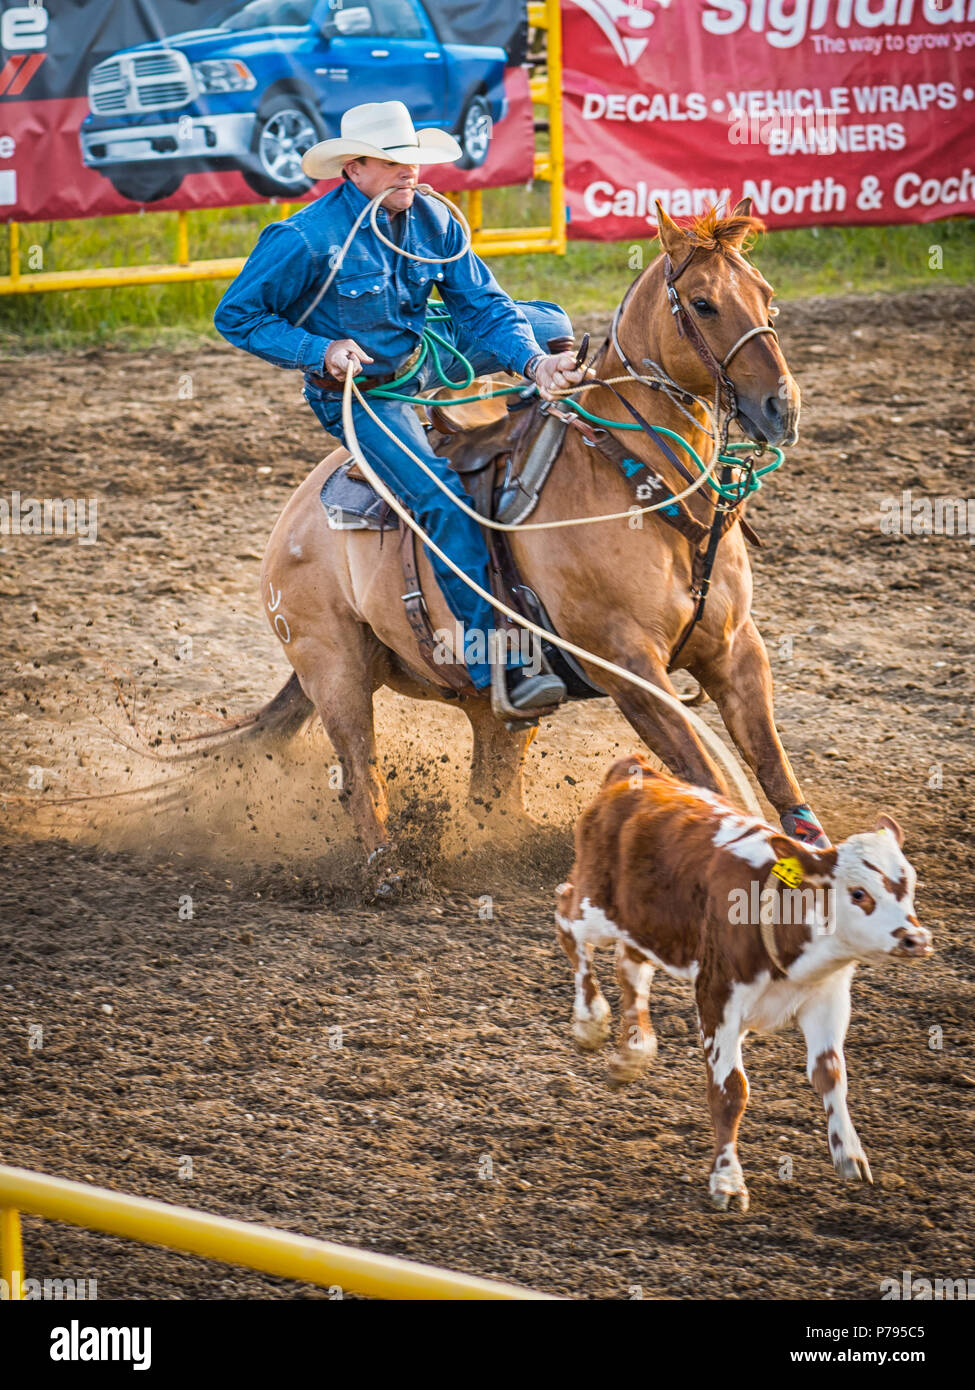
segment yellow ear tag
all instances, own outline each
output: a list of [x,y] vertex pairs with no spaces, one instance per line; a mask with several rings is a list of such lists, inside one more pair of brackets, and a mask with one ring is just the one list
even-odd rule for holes
[[787,885],[792,888],[796,888],[802,883],[804,876],[803,868],[799,860],[794,857],[787,857],[777,861],[772,867],[771,872]]

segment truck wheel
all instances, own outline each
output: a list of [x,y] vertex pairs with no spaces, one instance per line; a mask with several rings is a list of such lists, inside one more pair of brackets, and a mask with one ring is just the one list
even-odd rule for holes
[[183,181],[183,173],[142,166],[119,166],[106,174],[111,184],[122,197],[139,204],[159,201],[175,193]]
[[246,182],[255,192],[264,197],[299,197],[309,190],[313,182],[304,175],[301,166],[302,155],[326,136],[318,115],[300,99],[292,95],[282,94],[271,101],[259,114],[252,143],[253,161],[250,167],[241,171]]
[[456,162],[459,168],[479,168],[486,160],[490,144],[492,129],[492,122],[488,105],[484,97],[480,95],[476,95],[471,98],[466,107],[457,134],[457,138],[463,150],[463,157]]

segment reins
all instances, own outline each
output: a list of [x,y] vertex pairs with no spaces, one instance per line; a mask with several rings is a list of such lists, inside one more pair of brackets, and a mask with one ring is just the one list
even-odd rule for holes
[[[696,601],[694,611],[670,656],[671,670],[704,613],[719,542],[747,497],[761,486],[761,477],[780,466],[785,457],[781,449],[773,448],[773,461],[761,468],[757,465],[767,445],[728,445],[730,422],[737,413],[737,394],[725,370],[744,345],[758,335],[770,334],[778,341],[773,324],[755,325],[743,332],[720,362],[681,300],[676,284],[699,248],[694,245],[676,268],[669,254],[664,255],[664,279],[670,310],[679,336],[686,337],[716,384],[713,412],[706,401],[676,384],[656,363],[643,359],[655,371],[655,379],[637,372],[619,342],[623,315],[632,290],[642,277],[632,283],[613,315],[608,339],[629,377],[664,392],[680,411],[711,438],[714,449],[711,466],[721,464],[721,478],[715,490],[718,494],[703,556],[695,549],[691,592]],[[615,428],[640,429],[648,435],[682,478],[689,475],[662,436],[669,433],[700,462],[683,438],[648,422],[613,385],[605,383],[637,423],[633,425],[616,423]],[[714,431],[707,430],[686,407],[695,403],[707,410],[714,423]],[[735,450],[749,453],[742,465],[735,456]],[[581,411],[576,402],[568,402]]]

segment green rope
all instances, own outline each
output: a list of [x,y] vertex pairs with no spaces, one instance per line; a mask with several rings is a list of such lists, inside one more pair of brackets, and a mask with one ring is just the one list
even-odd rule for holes
[[[740,460],[738,454],[753,454],[766,447],[747,442],[729,444],[718,456],[718,464],[747,470],[745,478],[729,483],[718,482],[713,476],[706,479],[710,488],[724,500],[736,503],[758,491],[763,477],[779,468],[784,461],[784,451],[772,446],[772,460],[759,468],[746,459]],[[567,399],[563,402],[592,423],[617,430],[639,431],[643,428],[640,424],[615,421],[591,413],[575,400]],[[680,434],[661,426],[653,426],[654,430],[672,440],[690,457],[701,472],[706,471],[707,466],[694,449]]]
[[[471,363],[457,347],[433,328],[431,324],[445,325],[452,316],[443,304],[428,306],[425,326],[422,330],[419,357],[402,376],[381,387],[363,388],[369,397],[417,403],[417,395],[400,390],[414,378],[429,357],[438,380],[442,386],[464,390],[473,383],[474,373]],[[743,471],[736,480],[722,482],[710,475],[706,482],[713,492],[729,503],[738,503],[759,490],[766,475],[778,469],[784,463],[784,451],[772,446],[772,461],[757,467],[755,458],[768,447],[746,442],[729,444],[718,456],[718,465]],[[594,414],[568,396],[561,401],[591,423],[615,430],[639,431],[643,428],[640,424],[615,421]],[[661,426],[654,426],[655,430],[674,442],[687,454],[702,473],[707,472],[707,466],[692,446],[680,434]],[[525,391],[524,385],[497,388],[478,395],[450,399],[450,405],[468,404]],[[465,379],[459,383],[448,377],[441,362],[441,348],[461,364]]]

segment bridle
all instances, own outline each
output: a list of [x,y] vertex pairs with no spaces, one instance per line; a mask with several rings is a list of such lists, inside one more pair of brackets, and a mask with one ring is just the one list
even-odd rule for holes
[[726,399],[728,412],[733,415],[737,412],[737,400],[734,387],[726,372],[727,367],[743,346],[754,337],[768,333],[778,341],[776,332],[771,323],[753,326],[742,334],[723,359],[719,361],[683,303],[676,288],[676,283],[688,266],[699,248],[694,246],[675,269],[669,255],[665,255],[664,270],[665,283],[671,313],[674,317],[678,335],[687,339],[714,380],[721,393]]
[[[669,305],[679,337],[686,337],[714,381],[716,388],[716,404],[723,404],[729,420],[737,414],[737,395],[726,369],[747,342],[760,335],[769,334],[778,341],[776,330],[771,323],[752,326],[742,334],[723,358],[719,360],[681,299],[676,284],[700,247],[693,246],[678,266],[674,266],[669,254],[664,255],[664,278]],[[672,399],[676,397],[688,404],[706,404],[701,398],[681,387],[668,376],[657,363],[644,359],[659,379],[657,383],[637,371],[623,350],[619,340],[619,329],[627,302],[640,277],[633,283],[617,307],[610,326],[610,341],[627,374],[646,384],[665,391]]]

